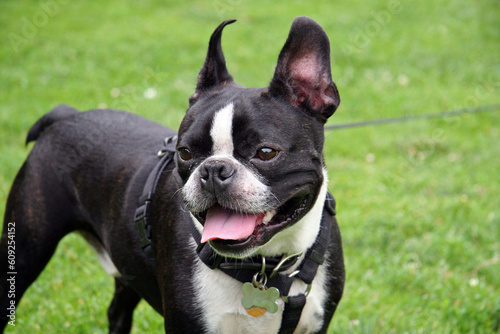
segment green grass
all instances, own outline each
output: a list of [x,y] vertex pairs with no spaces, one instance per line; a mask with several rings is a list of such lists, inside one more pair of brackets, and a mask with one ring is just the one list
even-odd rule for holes
[[[500,103],[500,8],[496,0],[472,1],[407,1],[387,0],[342,2],[302,1],[281,2],[222,0],[213,2],[151,1],[62,2],[10,1],[0,1],[0,60],[0,215],[13,179],[29,150],[23,145],[28,128],[56,104],[65,103],[84,110],[105,106],[129,110],[174,128],[179,125],[195,85],[196,76],[204,58],[210,32],[224,19],[236,17],[240,22],[225,29],[223,43],[229,68],[236,80],[245,86],[265,86],[269,82],[277,57],[294,16],[305,15],[315,18],[332,39],[333,77],[341,92],[342,104],[330,124],[434,112]],[[331,325],[331,333],[496,333],[500,332],[500,111],[451,118],[328,132],[325,153],[331,181],[330,188],[338,200],[338,216],[343,236],[347,276],[345,294]],[[18,309],[16,327],[7,330],[14,333],[107,333],[106,310],[112,295],[112,281],[99,266],[94,255],[77,235],[65,238],[43,274],[27,292]],[[142,302],[135,313],[134,333],[161,332],[162,319]],[[155,88],[158,94],[150,100],[143,95],[148,88]]]

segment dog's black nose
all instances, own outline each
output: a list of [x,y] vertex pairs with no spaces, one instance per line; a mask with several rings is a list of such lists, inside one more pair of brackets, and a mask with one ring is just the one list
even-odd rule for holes
[[224,161],[213,160],[215,161],[208,161],[203,164],[200,169],[200,177],[202,186],[207,190],[212,191],[224,190],[232,181],[232,178],[236,171],[232,165],[228,162]]

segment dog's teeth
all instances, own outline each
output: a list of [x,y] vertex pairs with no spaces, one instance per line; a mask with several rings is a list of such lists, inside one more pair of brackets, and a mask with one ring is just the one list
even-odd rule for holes
[[270,222],[276,213],[276,210],[272,209],[274,210],[267,211],[264,217],[263,218],[263,223],[266,224]]

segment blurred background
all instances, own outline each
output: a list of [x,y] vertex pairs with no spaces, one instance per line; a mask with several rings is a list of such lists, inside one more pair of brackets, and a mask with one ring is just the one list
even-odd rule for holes
[[[193,93],[211,33],[222,20],[236,18],[238,22],[224,30],[223,45],[229,70],[237,82],[248,87],[264,87],[270,82],[279,53],[294,17],[305,15],[317,20],[331,38],[332,76],[339,89],[342,103],[328,125],[498,105],[480,113],[469,113],[454,117],[340,130],[326,131],[325,159],[330,175],[330,189],[338,202],[338,217],[343,238],[347,277],[344,296],[330,326],[330,333],[498,333],[500,329],[500,106],[500,3],[496,0],[469,1],[461,0],[285,1],[243,0],[189,1],[130,1],[4,0],[0,2],[0,210],[2,217],[10,185],[31,147],[24,144],[28,129],[38,118],[58,104],[65,103],[82,110],[112,108],[130,111],[177,129]],[[107,333],[106,311],[112,297],[113,281],[100,268],[95,255],[77,235],[64,238],[50,264],[18,305],[15,328],[8,325],[7,333]],[[134,333],[162,332],[162,318],[142,301],[134,317]]]

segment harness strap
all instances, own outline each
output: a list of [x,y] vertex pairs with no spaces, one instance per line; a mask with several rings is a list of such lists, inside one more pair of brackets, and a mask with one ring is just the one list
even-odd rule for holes
[[280,330],[279,329],[279,334],[292,334],[295,330],[299,322],[303,309],[305,305],[307,296],[304,294],[300,294],[292,297],[288,297],[288,301],[285,305],[284,313],[283,313]]
[[323,264],[325,260],[325,256],[331,237],[331,229],[333,218],[336,214],[334,195],[327,193],[321,222],[320,231],[316,240],[312,247],[308,250],[304,259],[298,268],[299,272],[293,277],[286,276],[288,279],[284,286],[288,288],[288,293],[294,278],[298,278],[308,285],[308,290],[304,293],[294,296],[289,296],[285,305],[282,321],[279,334],[284,334],[293,333],[299,323],[301,314],[306,302],[307,295],[309,294],[311,285],[319,266]]
[[149,258],[154,260],[154,253],[151,244],[152,237],[151,210],[152,197],[155,191],[162,172],[165,168],[173,159],[175,151],[177,137],[176,135],[171,137],[167,137],[164,142],[164,147],[157,154],[160,159],[149,175],[144,186],[143,191],[138,203],[135,214],[135,226],[141,241],[141,247]]

